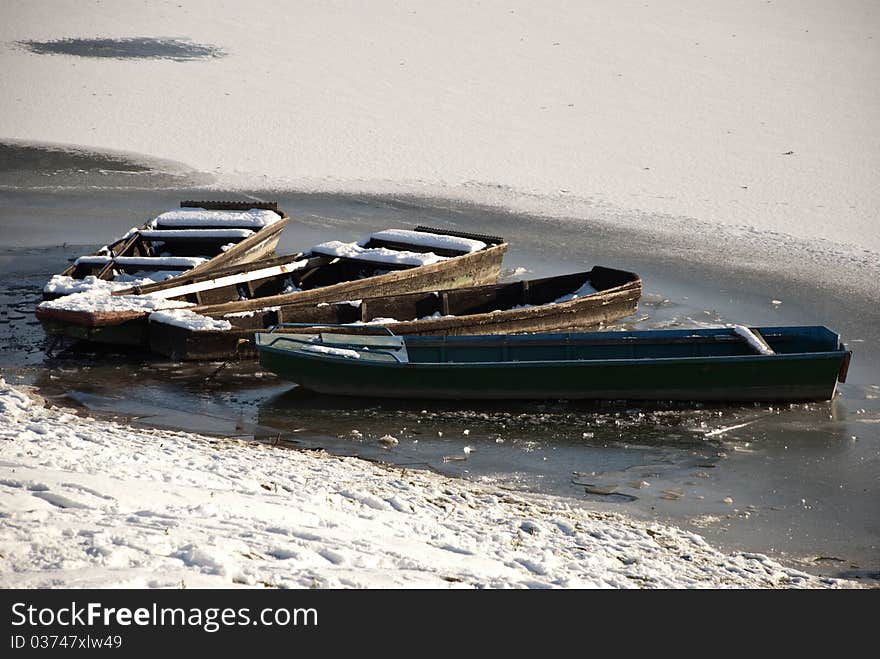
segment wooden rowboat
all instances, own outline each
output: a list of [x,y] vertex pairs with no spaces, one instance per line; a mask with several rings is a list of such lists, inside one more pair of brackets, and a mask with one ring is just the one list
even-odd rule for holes
[[569,399],[718,401],[722,402],[827,400],[834,396],[838,382],[844,382],[851,355],[837,334],[822,326],[737,328],[487,336],[355,336],[329,333],[313,334],[257,333],[256,341],[262,367],[311,391],[336,395],[437,399]]
[[595,265],[590,271],[545,278],[484,286],[376,297],[332,303],[287,304],[253,311],[213,315],[213,319],[229,326],[221,329],[211,324],[189,324],[177,322],[175,316],[157,312],[150,316],[150,346],[153,351],[179,360],[226,359],[233,357],[252,358],[258,356],[252,340],[255,333],[285,323],[351,325],[351,331],[366,331],[371,324],[392,323],[396,335],[433,335],[498,334],[592,328],[635,312],[642,291],[641,279],[634,273]]
[[44,288],[43,297],[47,300],[82,291],[102,281],[114,283],[110,287],[121,293],[131,292],[125,284],[138,283],[153,291],[178,285],[183,277],[199,276],[226,266],[237,265],[268,257],[274,254],[280,235],[291,219],[272,202],[182,201],[180,209],[166,212],[89,255],[79,257],[61,273],[51,278]]
[[308,252],[251,263],[238,267],[217,270],[179,279],[175,286],[149,284],[122,295],[113,292],[101,297],[72,295],[38,305],[37,315],[47,333],[82,340],[136,346],[149,346],[148,315],[159,309],[186,319],[220,315],[300,302],[313,303],[495,283],[507,245],[502,238],[422,227],[411,231],[394,229],[378,232],[360,243],[341,243],[334,241],[315,246]]

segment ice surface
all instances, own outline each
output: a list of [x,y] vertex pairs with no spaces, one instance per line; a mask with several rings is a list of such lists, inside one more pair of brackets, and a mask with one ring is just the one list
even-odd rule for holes
[[[116,0],[113,12],[71,0],[58,0],[47,13],[42,3],[9,0],[0,29],[2,43],[130,34],[132,24],[145,35],[187,34],[230,53],[229,57],[204,61],[114,60],[38,54],[22,48],[6,47],[0,56],[7,75],[0,98],[0,134],[10,138],[125,150],[183,162],[217,177],[217,189],[284,189],[438,196],[569,218],[588,218],[661,230],[677,217],[736,229],[743,240],[769,232],[845,243],[879,252],[880,238],[875,223],[880,194],[875,172],[880,171],[880,68],[875,66],[880,12],[875,1],[849,0],[834,3],[687,1],[681,12],[654,3],[622,3],[610,0],[549,6],[521,1],[479,3],[381,0],[340,10],[318,3],[287,11],[271,0],[219,5],[209,0],[188,0],[180,11],[159,12],[139,0]],[[254,47],[239,49],[243,24]]]

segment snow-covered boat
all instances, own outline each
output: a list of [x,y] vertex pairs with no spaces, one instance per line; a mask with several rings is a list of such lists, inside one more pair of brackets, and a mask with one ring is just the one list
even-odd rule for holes
[[225,266],[241,264],[268,257],[274,254],[281,232],[289,221],[289,216],[273,202],[182,201],[179,208],[162,213],[139,228],[133,228],[122,237],[90,254],[79,257],[61,273],[52,277],[43,290],[44,299],[49,300],[86,290],[96,284],[122,291],[136,284],[153,291],[178,285],[182,276],[197,276]]
[[149,344],[148,314],[159,311],[167,312],[165,318],[189,325],[197,322],[209,327],[227,327],[228,323],[212,319],[229,313],[245,313],[264,308],[300,302],[325,302],[496,283],[507,244],[503,238],[423,227],[413,230],[391,229],[378,232],[357,243],[332,241],[316,245],[306,252],[177,278],[174,285],[149,283],[124,291],[116,291],[109,283],[40,304],[36,313],[48,334],[105,343],[145,346]]
[[416,335],[501,334],[593,328],[635,312],[642,289],[641,279],[634,273],[595,265],[590,271],[545,278],[482,286],[366,298],[330,303],[324,302],[292,303],[249,311],[214,314],[209,317],[199,314],[200,307],[191,308],[183,319],[176,311],[151,313],[149,333],[151,350],[178,360],[216,360],[234,357],[256,357],[256,349],[251,340],[256,332],[285,324],[294,324],[278,331],[305,331],[302,325],[338,325],[337,331],[369,331],[371,325],[382,324],[392,326],[396,335]]

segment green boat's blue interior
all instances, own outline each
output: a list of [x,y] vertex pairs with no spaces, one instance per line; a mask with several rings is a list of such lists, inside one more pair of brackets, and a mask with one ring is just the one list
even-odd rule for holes
[[[667,330],[636,332],[611,332],[493,336],[435,337],[404,337],[410,363],[538,361],[674,358],[713,356],[747,356],[757,354],[746,341],[731,329],[710,329],[706,330]],[[838,335],[824,327],[793,327],[789,328],[755,328],[777,354],[821,353],[843,350]]]

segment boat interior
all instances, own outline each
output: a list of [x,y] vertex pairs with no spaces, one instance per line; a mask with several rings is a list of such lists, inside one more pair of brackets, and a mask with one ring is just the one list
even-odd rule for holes
[[[422,253],[433,252],[439,256],[450,257],[458,256],[467,252],[462,249],[445,248],[441,246],[417,243],[406,241],[396,241],[381,237],[381,231],[378,235],[374,235],[362,246],[367,249],[378,248],[384,248],[394,250],[403,250]],[[468,232],[454,231],[421,225],[416,227],[413,231],[423,233],[458,237],[482,242],[488,245],[495,245],[503,243],[503,237]]]
[[[350,258],[323,255],[316,252],[308,252],[300,256],[308,261],[308,266],[287,272],[277,273],[258,278],[249,277],[246,270],[238,268],[242,281],[234,284],[204,289],[195,293],[190,293],[179,298],[199,305],[211,305],[237,300],[250,300],[299,291],[309,290],[385,274],[389,272],[415,268],[417,264],[388,262],[384,260],[372,260],[368,257]],[[415,231],[462,237],[476,235],[418,226]],[[424,252],[424,245],[405,243],[395,243],[394,251]],[[251,271],[266,268],[265,262],[253,262],[246,267]],[[486,244],[497,244],[504,241],[500,237],[480,236],[494,241]],[[222,271],[213,271],[212,278],[217,279]],[[265,327],[261,320],[253,327]],[[277,315],[268,324],[278,323]],[[249,318],[259,317],[261,313],[257,312]],[[278,263],[277,258],[270,263]]]
[[[754,348],[731,328],[715,329],[580,333],[559,335],[493,336],[484,341],[479,337],[412,337],[407,340],[411,360],[427,362],[530,361],[613,360],[704,357],[731,357],[756,355]],[[753,328],[770,346],[776,354],[791,354],[839,351],[839,337],[825,328],[808,327],[799,331]]]
[[[246,222],[239,225],[227,217],[221,222],[202,219],[163,224],[162,215],[141,228],[134,230],[95,254],[78,258],[62,274],[79,280],[91,275],[103,279],[111,279],[120,273],[139,274],[146,277],[155,272],[182,272],[223,253],[258,232],[262,228]],[[270,210],[284,217],[274,202],[221,202],[185,201],[180,204],[182,209],[195,208],[216,211]]]
[[[757,354],[748,342],[731,328],[684,330],[660,330],[633,332],[608,332],[518,335],[458,336],[419,336],[395,337],[389,327],[386,337],[370,336],[356,336],[334,333],[285,335],[277,332],[257,335],[259,345],[301,351],[304,344],[320,345],[332,349],[355,350],[364,361],[407,361],[411,363],[458,363],[644,359],[751,356]],[[845,350],[838,335],[823,326],[779,328],[750,328],[771,346],[776,355],[839,352]]]
[[409,321],[447,316],[463,316],[495,312],[549,304],[579,293],[583,296],[639,282],[638,274],[597,266],[590,271],[545,278],[467,288],[397,295],[333,303],[290,304],[245,315],[228,314],[221,317],[240,329],[261,329],[287,322],[329,324],[381,323],[382,319]]

